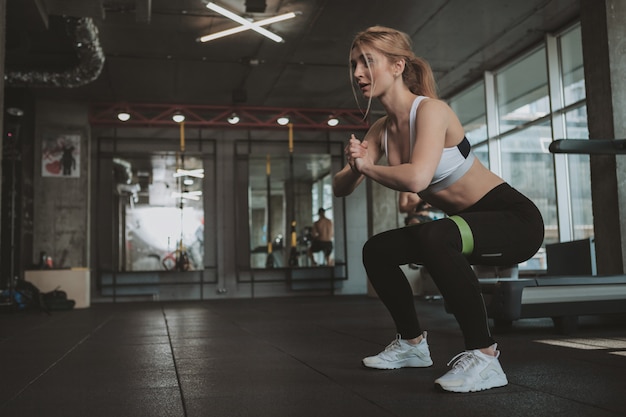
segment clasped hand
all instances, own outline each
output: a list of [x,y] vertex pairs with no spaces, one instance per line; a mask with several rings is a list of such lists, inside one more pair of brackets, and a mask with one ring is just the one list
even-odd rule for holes
[[366,141],[361,142],[352,134],[346,147],[344,151],[347,158],[347,161],[354,173],[362,174],[362,169],[366,164],[370,162],[368,158],[368,142]]

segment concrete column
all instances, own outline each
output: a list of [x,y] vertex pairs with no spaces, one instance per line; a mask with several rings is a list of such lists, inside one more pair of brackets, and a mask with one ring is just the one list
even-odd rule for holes
[[[6,34],[5,30],[6,26],[6,0],[0,0],[0,131],[4,133],[4,84],[5,64]],[[1,179],[3,154],[2,147],[4,138],[0,138],[0,177]],[[0,179],[0,212],[2,205],[2,182]],[[3,287],[1,279],[0,280],[0,288]],[[1,229],[0,234],[1,236],[2,230]]]
[[[626,2],[622,0],[581,0],[581,23],[589,131],[591,139],[607,139],[626,138],[626,74],[623,70],[626,66]],[[598,274],[623,274],[626,263],[626,160],[624,156],[602,155],[592,155],[590,159],[591,165],[591,180]]]

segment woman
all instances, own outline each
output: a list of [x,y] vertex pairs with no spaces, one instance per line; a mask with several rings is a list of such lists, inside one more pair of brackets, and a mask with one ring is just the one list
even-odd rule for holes
[[[474,263],[484,265],[510,265],[525,261],[534,255],[543,242],[544,227],[540,213],[533,203],[480,163],[472,152],[459,119],[446,103],[437,99],[434,77],[428,63],[413,54],[409,36],[394,29],[376,26],[357,34],[351,48],[352,79],[367,100],[379,99],[387,114],[375,122],[361,141],[352,135],[345,149],[347,165],[333,177],[333,190],[337,197],[349,195],[366,177],[394,190],[416,193],[424,200],[450,216],[443,219],[384,232],[369,239],[363,249],[363,260],[370,282],[389,311],[396,325],[397,337],[382,353],[363,359],[364,366],[381,369],[394,369],[404,367],[424,367],[432,365],[426,337],[417,318],[411,288],[399,266],[410,263],[421,263],[427,268],[461,328],[466,350],[455,357],[452,369],[435,381],[436,386],[451,392],[472,392],[506,385],[508,381],[499,363],[497,345],[491,335],[484,303],[477,278],[470,265]],[[388,165],[376,165],[383,155],[387,157]]]
[[398,200],[398,208],[401,213],[406,213],[406,216],[404,220],[405,225],[414,224],[433,220],[433,215],[431,214],[432,206],[420,198],[416,193],[406,192],[400,192]]

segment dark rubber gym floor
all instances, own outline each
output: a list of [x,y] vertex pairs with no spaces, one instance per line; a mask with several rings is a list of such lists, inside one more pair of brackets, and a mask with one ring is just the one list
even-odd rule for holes
[[515,322],[512,331],[496,336],[502,351],[500,359],[510,382],[506,387],[470,394],[454,394],[437,391],[432,382],[447,371],[446,363],[462,349],[462,339],[453,317],[445,312],[442,302],[415,300],[423,327],[427,329],[434,364],[431,368],[384,371],[362,368],[360,358],[380,352],[395,336],[391,320],[379,300],[362,296],[331,296],[190,302],[94,304],[90,308],[50,314],[30,312],[0,314],[0,417],[51,417],[270,416],[439,416],[569,416],[626,416],[626,315],[582,317],[576,333],[565,336],[555,333],[550,319],[528,319]]

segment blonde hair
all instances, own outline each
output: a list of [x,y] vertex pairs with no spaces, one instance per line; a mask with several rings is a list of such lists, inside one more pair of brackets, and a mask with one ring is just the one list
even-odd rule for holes
[[[368,47],[376,50],[386,57],[390,62],[405,61],[405,68],[402,74],[403,81],[413,94],[425,96],[431,98],[438,98],[436,84],[432,70],[428,62],[420,57],[416,56],[412,49],[412,42],[409,36],[405,33],[398,30],[382,26],[373,26],[356,34],[351,47],[350,51],[359,48]],[[357,97],[353,80],[353,72],[351,69],[350,77],[354,95]],[[371,105],[371,96],[365,116],[366,117]]]

